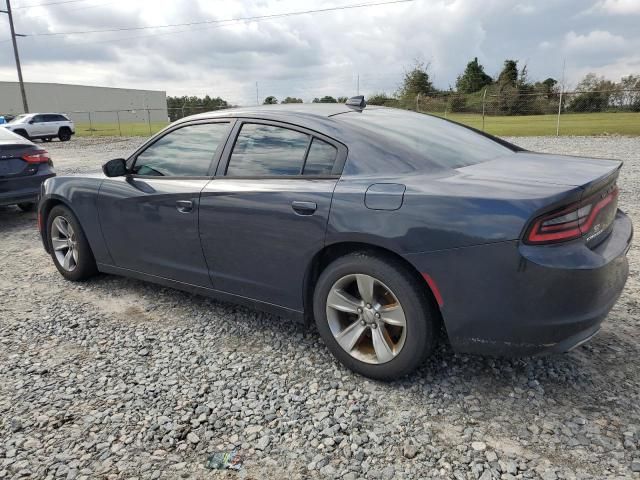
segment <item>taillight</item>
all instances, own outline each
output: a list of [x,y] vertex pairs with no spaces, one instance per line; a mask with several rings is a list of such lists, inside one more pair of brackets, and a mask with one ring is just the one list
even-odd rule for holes
[[594,223],[606,207],[615,206],[619,189],[615,186],[604,193],[601,192],[573,205],[549,213],[537,218],[529,229],[525,237],[526,243],[535,244],[544,244],[562,242],[578,238],[590,231]]
[[37,164],[46,163],[50,163],[51,159],[47,151],[43,150],[40,150],[24,155],[21,158],[28,163]]

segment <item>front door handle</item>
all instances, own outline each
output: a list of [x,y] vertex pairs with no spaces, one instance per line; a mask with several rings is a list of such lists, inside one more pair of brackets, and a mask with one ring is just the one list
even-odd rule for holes
[[193,202],[191,201],[183,200],[179,200],[177,201],[176,202],[176,207],[179,212],[184,213],[188,213],[192,212],[193,208]]
[[300,215],[312,215],[317,209],[317,205],[315,202],[299,201],[292,201],[292,207],[295,212]]

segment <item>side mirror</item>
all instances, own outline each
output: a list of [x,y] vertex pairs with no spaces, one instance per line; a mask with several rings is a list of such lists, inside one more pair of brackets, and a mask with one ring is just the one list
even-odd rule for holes
[[35,123],[35,119],[34,121],[33,119],[28,122],[30,124],[34,124]]
[[126,162],[125,159],[119,158],[108,161],[102,167],[103,173],[108,177],[114,177],[123,176],[127,174]]

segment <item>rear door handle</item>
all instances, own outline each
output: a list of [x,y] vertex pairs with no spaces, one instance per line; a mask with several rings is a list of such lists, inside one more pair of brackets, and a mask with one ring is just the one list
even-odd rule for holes
[[179,200],[177,201],[176,202],[176,207],[179,212],[184,213],[188,213],[192,212],[193,208],[193,202],[191,201],[183,200]]
[[299,201],[292,201],[292,207],[295,212],[300,215],[312,215],[317,209],[317,205],[315,202]]

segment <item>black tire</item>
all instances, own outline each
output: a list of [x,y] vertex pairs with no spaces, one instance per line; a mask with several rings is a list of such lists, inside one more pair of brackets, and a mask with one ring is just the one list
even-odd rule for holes
[[20,130],[16,130],[13,132],[25,138],[30,140],[30,138],[27,132],[28,131],[22,130],[24,129],[18,129]]
[[[46,227],[46,236],[53,261],[57,269],[67,280],[74,281],[82,281],[94,276],[98,272],[92,251],[80,224],[75,216],[70,209],[62,205],[56,205],[50,212],[47,218]],[[75,268],[69,272],[59,261],[54,251],[52,239],[52,227],[54,220],[58,217],[63,217],[73,228],[78,256]]]
[[[387,381],[399,379],[416,369],[432,352],[435,346],[439,316],[437,310],[425,287],[407,267],[397,260],[366,252],[358,252],[341,257],[334,261],[321,273],[315,288],[313,302],[314,315],[317,327],[327,347],[342,364],[353,371],[370,378]],[[381,282],[393,292],[401,306],[406,320],[406,334],[403,346],[392,359],[383,363],[373,364],[357,359],[341,347],[332,333],[327,314],[327,301],[329,293],[336,282],[350,275],[365,274],[373,277]]]
[[70,140],[72,135],[71,130],[67,127],[62,127],[61,129],[60,127],[58,134],[58,138],[61,142],[65,142]]
[[35,203],[31,202],[22,202],[24,203],[19,203],[17,204],[18,208],[24,212],[29,212],[33,211],[35,207]]

